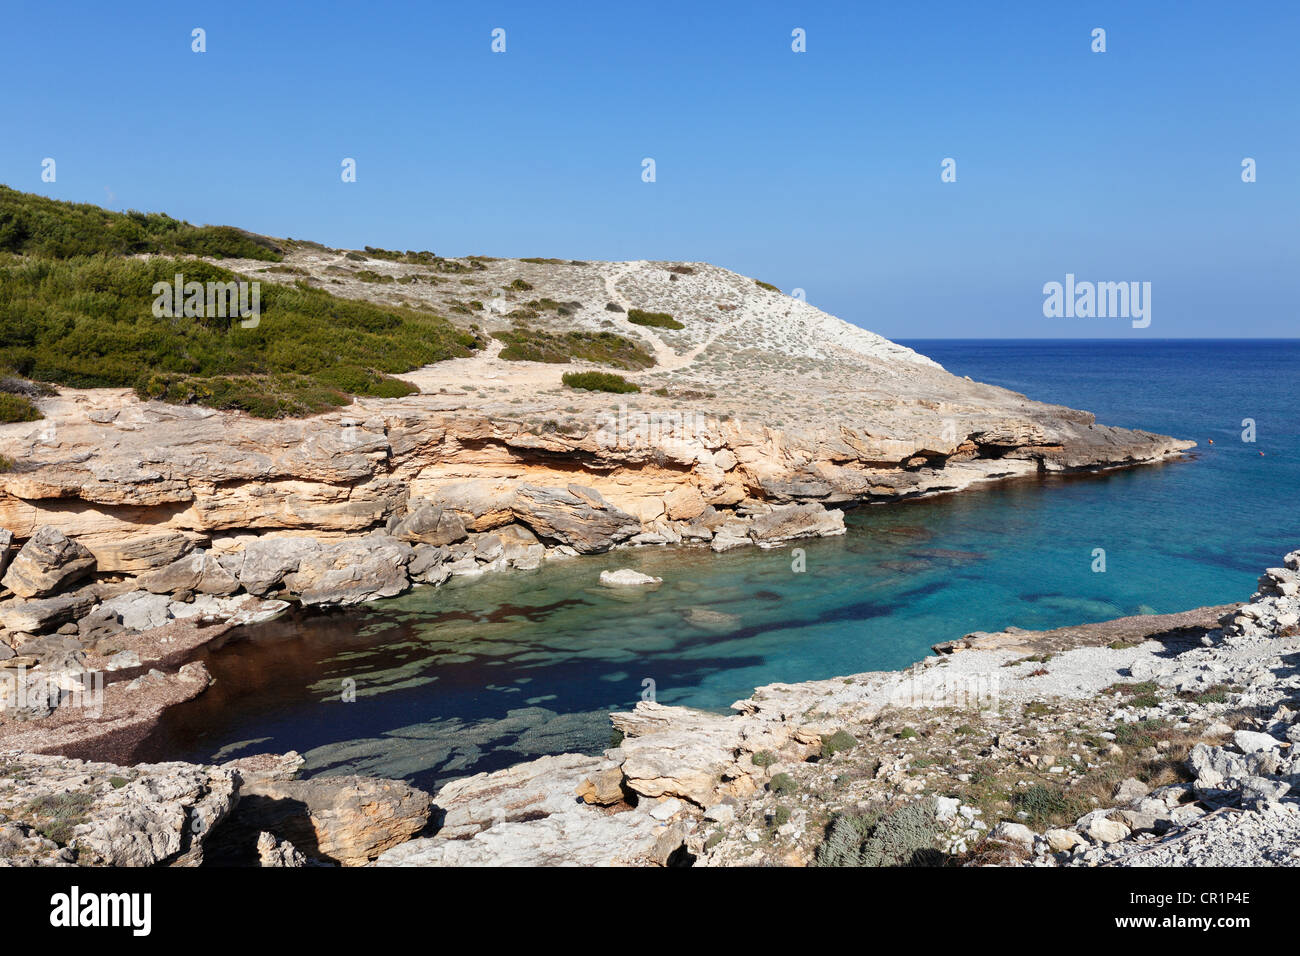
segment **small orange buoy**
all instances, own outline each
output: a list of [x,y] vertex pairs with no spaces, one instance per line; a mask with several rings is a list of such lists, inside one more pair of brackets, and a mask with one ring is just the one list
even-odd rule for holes
[[1214,443],[1213,439],[1209,439],[1208,442],[1208,443],[1212,445]]

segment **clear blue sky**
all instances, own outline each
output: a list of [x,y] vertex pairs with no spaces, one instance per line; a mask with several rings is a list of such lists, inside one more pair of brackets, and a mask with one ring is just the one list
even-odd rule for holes
[[[711,3],[278,3],[227,0],[211,3],[12,3],[6,11],[0,61],[5,96],[0,181],[26,191],[349,246],[431,249],[441,254],[708,261],[805,293],[812,303],[890,337],[1295,336],[1300,328],[1300,2],[1191,2]],[[1082,279],[1152,282],[1152,327],[1138,332],[1122,319],[1044,319],[1042,285],[1070,272]],[[207,53],[191,53],[191,28],[207,29]],[[358,160],[358,182],[340,182],[342,158]],[[507,29],[507,53],[490,52],[490,30]],[[1259,181],[1242,184],[1240,162],[1255,157]],[[1092,28],[1107,29],[1107,53],[1090,51]],[[40,181],[42,158],[57,159],[57,183]],[[957,159],[957,183],[939,181],[944,157]],[[790,51],[792,28],[807,30],[807,53]],[[657,183],[641,182],[641,159],[656,159]]]

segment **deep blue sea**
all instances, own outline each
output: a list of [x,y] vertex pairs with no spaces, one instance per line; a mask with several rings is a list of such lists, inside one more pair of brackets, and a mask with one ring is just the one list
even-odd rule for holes
[[[760,685],[903,667],[926,655],[937,641],[1012,625],[1036,629],[1139,613],[1168,612],[1247,598],[1260,571],[1300,545],[1300,399],[1300,341],[943,341],[905,342],[955,372],[1042,400],[1094,411],[1102,423],[1142,428],[1198,441],[1190,460],[1095,476],[1022,480],[937,498],[850,511],[848,535],[806,544],[806,572],[794,573],[789,549],[730,551],[643,548],[452,583],[349,611],[295,617],[244,630],[205,658],[218,683],[199,699],[170,711],[136,755],[138,759],[208,759],[293,749],[305,754],[308,773],[362,773],[405,778],[424,786],[548,753],[601,749],[609,740],[608,710],[632,706],[651,685],[659,702],[722,709]],[[659,590],[630,593],[597,587],[600,570],[626,566],[665,578]],[[1093,572],[1095,548],[1106,550],[1106,571]],[[1255,421],[1255,442],[1242,441],[1243,419]],[[355,685],[355,702],[339,699]]]

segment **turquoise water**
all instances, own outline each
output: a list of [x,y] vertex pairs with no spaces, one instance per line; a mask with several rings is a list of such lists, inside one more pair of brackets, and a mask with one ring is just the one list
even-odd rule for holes
[[[708,550],[643,548],[451,583],[352,611],[298,616],[247,630],[206,657],[218,684],[195,701],[172,710],[136,757],[205,759],[295,748],[308,758],[308,772],[356,772],[407,778],[423,786],[547,753],[599,749],[609,742],[608,710],[632,706],[651,680],[658,701],[722,710],[760,684],[904,667],[928,653],[931,644],[978,629],[1045,628],[1136,613],[1172,611],[1248,597],[1260,569],[1300,545],[1295,496],[1300,483],[1300,342],[958,342],[910,343],[954,372],[1097,413],[1099,421],[1145,428],[1198,441],[1191,460],[1096,476],[1022,480],[938,498],[851,511],[847,536],[804,544],[807,571],[795,573],[790,549],[714,554]],[[657,591],[615,591],[595,585],[601,569],[631,567],[666,579]],[[1256,419],[1257,442],[1241,441],[1243,418]],[[1095,548],[1106,549],[1106,573],[1092,571]],[[347,681],[355,681],[356,702],[339,700]]]

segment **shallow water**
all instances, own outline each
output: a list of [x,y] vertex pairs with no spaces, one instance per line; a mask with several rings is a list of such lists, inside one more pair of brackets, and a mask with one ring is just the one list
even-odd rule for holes
[[[405,778],[423,786],[547,753],[599,749],[609,744],[608,710],[630,707],[650,686],[659,702],[722,709],[762,684],[903,667],[925,655],[931,644],[977,629],[1045,628],[1142,612],[1167,612],[1247,597],[1260,570],[1300,544],[1293,497],[1300,477],[1300,414],[1293,392],[1300,377],[1300,343],[910,343],[957,373],[1098,413],[1098,420],[1189,437],[1201,443],[1192,460],[1097,476],[1019,480],[940,498],[860,509],[849,514],[847,536],[806,543],[806,571],[792,571],[792,550],[639,549],[548,564],[539,570],[460,579],[354,611],[301,615],[247,630],[206,656],[217,684],[199,699],[170,711],[136,757],[210,759],[295,748],[306,756],[308,772],[354,772]],[[595,585],[601,569],[631,567],[666,579],[658,590],[615,591]],[[1240,421],[1256,419],[1258,442],[1242,443]],[[1096,547],[1106,549],[1106,573],[1092,571]],[[339,700],[347,681],[355,681],[356,702]]]

